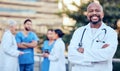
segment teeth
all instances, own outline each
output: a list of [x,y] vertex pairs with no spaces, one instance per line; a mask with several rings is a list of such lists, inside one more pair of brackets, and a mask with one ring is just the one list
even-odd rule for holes
[[91,18],[95,19],[99,17],[94,16]]

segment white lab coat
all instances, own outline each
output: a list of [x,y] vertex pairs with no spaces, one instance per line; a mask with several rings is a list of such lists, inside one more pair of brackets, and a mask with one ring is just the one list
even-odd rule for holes
[[14,35],[12,35],[12,34],[8,29],[4,34],[1,42],[0,53],[0,71],[19,71],[19,67],[18,62],[19,51],[17,50],[17,46]]
[[61,38],[60,38],[56,40],[52,50],[51,51],[51,52],[48,58],[49,58],[50,62],[50,66],[49,71],[66,71],[65,62],[65,54],[64,56],[65,49],[65,45]]
[[[91,31],[90,24],[87,25],[77,29],[74,33],[69,46],[68,51],[68,58],[72,65],[72,71],[112,71],[112,59],[114,55],[117,48],[118,41],[117,40],[117,34],[114,30],[103,23],[102,23],[101,27],[98,29],[94,37],[92,35]],[[77,50],[77,48],[79,48],[78,44],[80,43],[81,37],[83,33],[83,31],[86,27],[86,32],[85,30],[82,42],[83,45],[82,46],[84,49],[84,53],[79,53]],[[107,48],[103,48],[101,47],[105,44],[110,44]],[[100,40],[101,42],[97,42],[97,40]],[[106,33],[105,35],[105,30],[102,29],[106,29]],[[101,41],[105,41],[105,43],[101,43],[103,42]]]

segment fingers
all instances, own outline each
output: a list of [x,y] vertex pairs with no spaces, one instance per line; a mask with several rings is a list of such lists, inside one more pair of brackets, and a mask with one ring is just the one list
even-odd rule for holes
[[84,48],[78,48],[77,50],[79,51],[77,52],[84,53]]
[[107,48],[110,44],[105,44],[101,47],[103,48]]

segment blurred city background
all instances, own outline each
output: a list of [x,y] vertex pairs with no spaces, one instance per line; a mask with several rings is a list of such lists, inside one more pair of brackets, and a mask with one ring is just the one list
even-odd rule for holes
[[[113,28],[118,32],[118,37],[120,33],[119,32],[120,26],[118,26],[116,28],[116,24],[118,24],[120,25],[120,0],[0,0],[0,41],[2,36],[2,35],[5,29],[6,25],[8,19],[13,19],[17,21],[18,25],[17,27],[18,31],[23,29],[23,23],[25,19],[29,18],[32,20],[33,26],[32,24],[33,29],[37,34],[39,36],[40,40],[38,47],[35,48],[35,52],[37,53],[41,53],[42,44],[45,38],[46,33],[48,29],[54,29],[58,28],[63,30],[62,31],[66,34],[65,35],[63,39],[66,44],[66,54],[67,52],[67,46],[68,46],[72,35],[75,29],[76,29],[81,26],[86,25],[88,22],[86,15],[86,8],[89,3],[95,1],[100,3],[101,4],[102,4],[104,10],[105,16],[103,20],[106,24]],[[117,61],[119,62],[114,62],[114,70],[112,71],[120,71],[120,60]],[[114,57],[115,58],[120,58],[120,50],[119,43],[117,51]],[[115,22],[118,21],[119,19],[119,22]],[[40,67],[39,65],[38,67]],[[35,71],[37,71],[36,69]]]

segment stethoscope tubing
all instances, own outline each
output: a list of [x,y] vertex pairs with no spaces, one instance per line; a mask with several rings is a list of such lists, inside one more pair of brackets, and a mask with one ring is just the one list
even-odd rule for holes
[[[82,36],[80,40],[79,47],[82,47],[82,42],[86,29],[86,27],[83,31]],[[107,32],[107,30],[105,28],[101,29],[105,31],[105,34],[103,38],[104,38]],[[100,42],[105,43],[105,41],[100,40],[96,40],[96,42]]]

